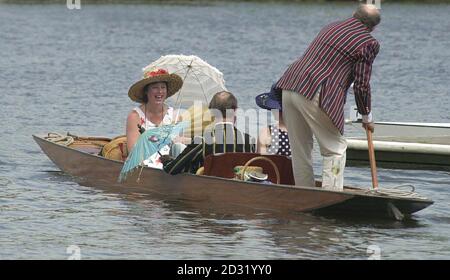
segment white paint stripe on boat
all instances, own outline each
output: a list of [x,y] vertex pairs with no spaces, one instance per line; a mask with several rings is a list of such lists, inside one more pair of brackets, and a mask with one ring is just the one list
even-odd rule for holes
[[418,123],[410,122],[375,122],[375,125],[391,125],[410,126],[431,127],[450,128],[450,123],[422,123],[416,122]]
[[[433,154],[446,155],[450,155],[450,146],[448,145],[431,144],[413,143],[398,142],[382,141],[373,141],[374,147],[376,151],[384,151],[395,152],[410,153]],[[368,148],[367,140],[351,139],[347,139],[348,149],[363,150],[367,150]]]

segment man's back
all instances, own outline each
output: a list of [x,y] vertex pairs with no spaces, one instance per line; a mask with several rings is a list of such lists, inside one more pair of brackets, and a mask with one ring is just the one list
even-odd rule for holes
[[323,28],[305,52],[303,56],[293,63],[279,80],[277,86],[282,89],[298,92],[311,100],[320,86],[320,106],[330,118],[335,126],[343,133],[344,117],[344,106],[346,98],[346,93],[352,82],[355,82],[355,92],[358,108],[362,114],[370,110],[370,89],[369,82],[372,62],[379,50],[379,44],[371,35],[367,27],[354,17],[330,24]]
[[211,154],[238,152],[255,152],[256,148],[254,143],[255,141],[251,136],[238,130],[232,123],[219,123],[206,129],[202,143],[188,145],[184,151],[175,159],[169,163],[164,164],[164,170],[168,173],[173,174],[177,174],[181,172],[186,172],[195,173],[197,169],[203,165],[205,157]]

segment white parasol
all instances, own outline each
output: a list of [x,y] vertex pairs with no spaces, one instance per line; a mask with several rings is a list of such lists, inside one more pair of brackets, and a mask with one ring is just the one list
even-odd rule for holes
[[226,91],[225,82],[223,78],[223,74],[217,69],[198,57],[193,55],[188,56],[184,55],[167,55],[161,57],[143,69],[145,71],[161,68],[178,75],[183,79],[183,85],[178,94],[177,97],[176,105],[180,106],[185,103],[192,103],[196,100],[208,105],[211,99],[214,94],[220,91]]

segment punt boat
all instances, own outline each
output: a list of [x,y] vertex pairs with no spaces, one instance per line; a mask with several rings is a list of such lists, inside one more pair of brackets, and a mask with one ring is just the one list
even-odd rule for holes
[[[291,162],[288,157],[271,155],[262,157],[269,160],[254,161],[256,157],[262,158],[260,154],[244,153],[229,153],[206,157],[203,175],[187,174],[170,175],[161,170],[148,167],[141,167],[122,182],[118,182],[118,177],[123,166],[123,161],[108,159],[100,155],[101,148],[112,139],[104,137],[86,137],[72,136],[72,141],[63,144],[49,140],[48,135],[33,135],[34,139],[51,161],[62,171],[72,176],[80,184],[114,190],[125,190],[137,193],[161,195],[185,200],[200,201],[232,211],[239,209],[249,209],[254,212],[284,213],[290,215],[300,212],[308,212],[319,215],[346,216],[359,216],[375,218],[402,220],[410,218],[412,214],[432,205],[433,201],[413,191],[402,191],[390,189],[376,189],[346,186],[342,192],[327,190],[320,188],[321,183],[316,181],[316,187],[306,187],[294,185]],[[252,160],[252,166],[259,165],[274,183],[263,183],[238,180],[233,177],[233,166],[248,164]]]

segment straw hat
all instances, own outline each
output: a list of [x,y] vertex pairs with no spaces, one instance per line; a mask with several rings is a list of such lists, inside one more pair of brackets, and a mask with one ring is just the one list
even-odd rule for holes
[[178,91],[179,91],[183,84],[183,81],[181,77],[175,74],[169,74],[169,72],[164,69],[155,69],[152,71],[144,69],[143,79],[137,82],[130,87],[128,94],[130,98],[134,101],[138,102],[143,103],[144,89],[148,84],[159,82],[167,82],[167,98],[173,95]]

